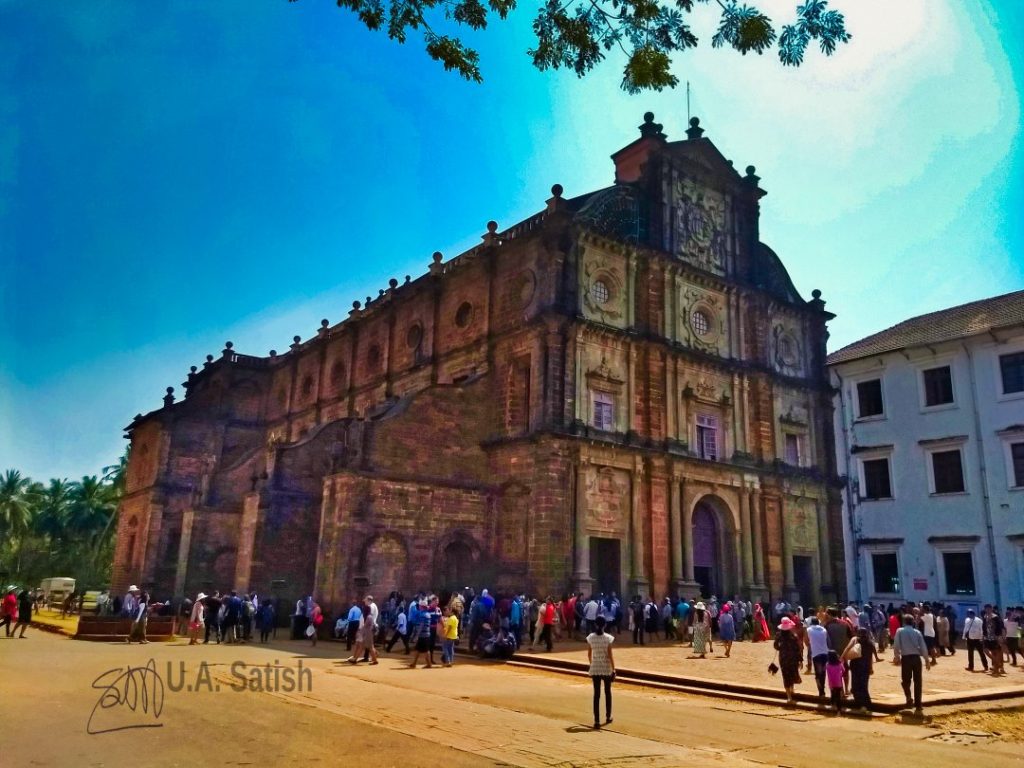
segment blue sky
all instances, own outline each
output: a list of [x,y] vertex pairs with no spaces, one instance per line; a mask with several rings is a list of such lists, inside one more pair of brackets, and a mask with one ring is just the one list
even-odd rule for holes
[[[37,478],[94,474],[123,451],[122,427],[136,414],[158,408],[163,391],[230,338],[238,351],[262,355],[345,315],[352,300],[376,293],[390,278],[423,273],[434,249],[452,256],[478,241],[489,218],[506,226],[539,210],[556,181],[572,196],[611,183],[610,153],[633,140],[644,110],[653,110],[671,138],[682,137],[686,121],[685,91],[631,96],[619,90],[622,60],[611,59],[588,77],[534,71],[528,58],[530,5],[488,33],[468,36],[481,50],[484,85],[468,84],[428,59],[415,39],[402,47],[366,30],[327,0],[145,3],[103,2],[48,4],[0,1],[0,469],[14,466]],[[702,48],[676,58],[676,76],[691,81],[693,110],[711,138],[738,167],[755,164],[769,194],[762,202],[762,239],[778,252],[804,295],[818,287],[837,318],[831,326],[832,349],[916,314],[1024,287],[1024,134],[1021,129],[1024,3],[961,3],[951,0],[832,0],[846,15],[855,40],[831,60],[814,53],[800,70],[784,69],[773,59]],[[796,0],[761,0],[779,19],[791,13]],[[694,18],[702,40],[708,40],[713,13]]]

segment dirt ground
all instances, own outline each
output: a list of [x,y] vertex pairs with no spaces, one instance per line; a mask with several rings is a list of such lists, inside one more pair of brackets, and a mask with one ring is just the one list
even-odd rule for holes
[[1020,743],[1024,743],[1024,707],[1014,707],[989,711],[963,710],[933,717],[932,725],[940,731],[951,732],[978,732],[988,734],[1002,740]]

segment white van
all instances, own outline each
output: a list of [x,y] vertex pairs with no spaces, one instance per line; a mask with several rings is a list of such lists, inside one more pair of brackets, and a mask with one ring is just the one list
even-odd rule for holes
[[43,593],[46,605],[50,607],[60,608],[66,598],[75,591],[76,581],[74,578],[61,577],[53,577],[42,580],[39,587]]

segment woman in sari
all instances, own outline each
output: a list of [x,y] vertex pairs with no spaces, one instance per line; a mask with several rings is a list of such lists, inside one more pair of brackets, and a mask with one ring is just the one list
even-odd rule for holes
[[755,603],[754,607],[753,624],[753,641],[757,642],[770,640],[771,636],[762,607],[759,603]]
[[694,611],[692,631],[692,641],[693,653],[699,658],[705,658],[707,652],[713,651],[711,641],[711,623],[704,602],[698,602],[694,607]]

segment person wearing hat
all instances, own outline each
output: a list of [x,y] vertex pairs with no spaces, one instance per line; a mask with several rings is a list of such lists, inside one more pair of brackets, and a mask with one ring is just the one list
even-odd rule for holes
[[735,623],[731,603],[726,603],[721,609],[718,619],[719,638],[724,646],[726,659],[730,657],[732,644],[736,639],[736,634]]
[[205,625],[205,600],[207,596],[204,592],[200,591],[192,607],[189,623],[189,636],[190,640],[189,645],[193,645],[198,644],[198,635]]
[[130,617],[134,617],[137,613],[138,604],[139,588],[133,584],[129,588],[122,602],[121,611],[123,616]]
[[799,672],[803,655],[801,643],[794,633],[795,624],[788,616],[783,618],[778,626],[779,632],[774,642],[774,647],[778,654],[779,666],[787,699],[787,705],[795,704],[794,693],[794,686],[802,681]]
[[692,646],[694,655],[699,658],[706,658],[706,653],[713,652],[711,638],[711,623],[704,601],[699,601],[693,607]]

